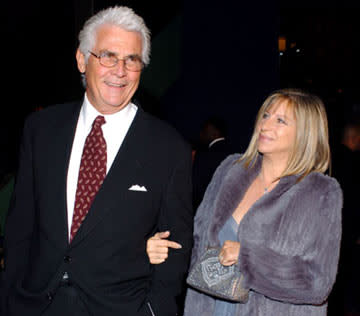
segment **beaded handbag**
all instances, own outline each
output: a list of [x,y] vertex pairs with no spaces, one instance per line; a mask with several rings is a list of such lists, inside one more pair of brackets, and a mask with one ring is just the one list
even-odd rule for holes
[[191,269],[187,278],[187,283],[192,287],[207,294],[226,300],[243,303],[247,301],[249,290],[242,287],[243,279],[243,274],[237,269],[236,265],[229,266],[225,266],[221,264],[218,258],[220,252],[220,248],[208,248],[199,261],[195,263],[192,269]]

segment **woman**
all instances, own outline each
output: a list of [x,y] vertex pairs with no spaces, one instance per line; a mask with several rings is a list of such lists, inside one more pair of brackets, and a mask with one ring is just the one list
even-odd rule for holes
[[[248,148],[243,156],[233,155],[224,160],[217,170],[209,186],[195,217],[194,242],[191,265],[194,265],[208,247],[222,246],[219,259],[223,265],[237,264],[244,277],[244,287],[250,290],[248,302],[238,304],[222,301],[192,289],[188,289],[185,305],[185,316],[201,315],[205,316],[222,315],[256,316],[265,315],[290,315],[299,316],[326,315],[327,304],[326,300],[334,283],[337,269],[341,231],[341,218],[342,196],[341,190],[336,180],[323,174],[329,167],[330,155],[326,114],[323,104],[319,98],[297,90],[280,90],[270,95],[259,110],[253,135]],[[149,240],[147,250],[151,263],[159,263],[165,260],[168,247],[180,246],[165,239],[170,233],[159,233]]]

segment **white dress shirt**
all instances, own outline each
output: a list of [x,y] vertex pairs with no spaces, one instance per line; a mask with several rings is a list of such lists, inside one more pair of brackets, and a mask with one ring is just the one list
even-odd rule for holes
[[135,116],[137,111],[137,106],[132,103],[130,103],[124,108],[122,110],[110,115],[104,115],[97,111],[89,101],[85,93],[84,101],[79,115],[72,147],[67,176],[67,207],[68,227],[69,239],[74,207],[78,176],[83,148],[87,137],[91,130],[93,122],[98,115],[104,116],[106,123],[102,127],[103,134],[107,145],[107,173],[108,173]]

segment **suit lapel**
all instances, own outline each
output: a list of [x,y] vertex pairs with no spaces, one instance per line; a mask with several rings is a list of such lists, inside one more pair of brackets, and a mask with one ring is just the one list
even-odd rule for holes
[[58,125],[54,126],[54,135],[51,143],[47,149],[49,153],[49,159],[56,168],[52,168],[51,175],[52,182],[51,185],[51,189],[48,193],[54,195],[48,200],[56,201],[52,206],[53,210],[50,217],[49,215],[50,226],[52,229],[52,236],[54,236],[56,243],[61,243],[61,247],[66,247],[68,243],[68,230],[67,207],[66,191],[67,177],[67,173],[71,151],[72,144],[74,137],[76,127],[80,109],[80,105],[77,103],[71,107],[70,113],[65,114],[63,121],[59,117]]
[[114,196],[119,196],[128,190],[129,183],[134,183],[137,174],[141,174],[140,170],[144,167],[141,161],[144,149],[138,145],[144,142],[145,118],[146,114],[139,107],[136,115],[109,171],[105,179],[103,184],[99,190],[85,219],[74,238],[70,246],[75,246],[83,240],[93,229],[97,225],[106,217],[108,212],[113,208],[112,201]]

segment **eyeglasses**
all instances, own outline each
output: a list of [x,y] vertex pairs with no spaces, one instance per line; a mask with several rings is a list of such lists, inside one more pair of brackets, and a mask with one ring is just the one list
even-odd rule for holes
[[100,55],[98,55],[90,51],[89,52],[89,53],[99,60],[100,64],[105,67],[110,68],[116,66],[119,62],[121,59],[124,63],[124,66],[126,70],[131,71],[140,71],[144,68],[144,64],[140,57],[136,55],[131,55],[127,56],[122,59],[117,57],[114,53],[107,51],[102,52]]

